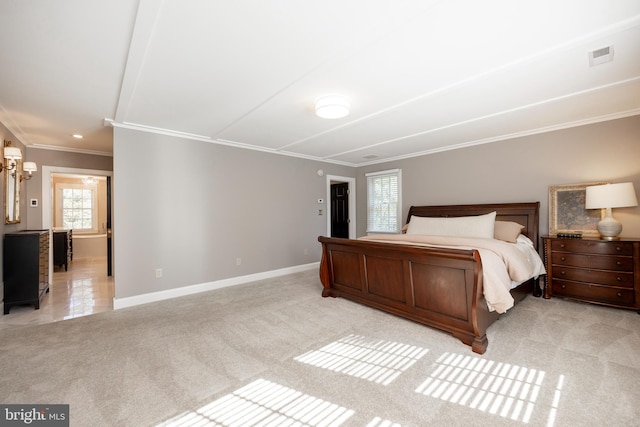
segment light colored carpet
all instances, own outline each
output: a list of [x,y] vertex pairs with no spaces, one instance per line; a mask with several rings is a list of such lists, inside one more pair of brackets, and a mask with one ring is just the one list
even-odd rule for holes
[[0,331],[0,402],[30,404],[70,403],[71,426],[94,426],[217,425],[457,426],[491,425],[570,426],[638,426],[640,416],[640,316],[634,311],[618,310],[556,299],[548,300],[529,297],[489,328],[489,348],[482,357],[448,334],[341,299],[323,298],[315,270],[268,280],[71,320]]

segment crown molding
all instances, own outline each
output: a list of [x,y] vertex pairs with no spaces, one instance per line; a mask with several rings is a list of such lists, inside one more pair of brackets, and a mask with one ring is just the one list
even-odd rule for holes
[[70,152],[82,154],[97,155],[102,156],[113,157],[113,152],[108,152],[93,150],[82,149],[67,147],[56,146],[40,144],[31,144],[29,145],[25,145],[25,148],[32,149],[37,149],[57,151]]

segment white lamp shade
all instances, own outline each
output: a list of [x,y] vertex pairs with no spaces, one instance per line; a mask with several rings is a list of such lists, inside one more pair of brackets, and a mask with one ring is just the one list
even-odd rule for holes
[[24,162],[23,165],[23,171],[26,172],[36,172],[37,170],[37,166],[35,162]]
[[586,192],[585,209],[612,208],[629,207],[638,205],[634,187],[631,181],[626,183],[621,183],[592,186],[586,188]]
[[349,100],[340,95],[327,95],[321,97],[316,100],[315,107],[316,114],[321,118],[332,119],[342,118],[349,114],[350,110]]
[[21,150],[17,147],[4,147],[4,157],[5,159],[14,160],[21,159],[22,155]]

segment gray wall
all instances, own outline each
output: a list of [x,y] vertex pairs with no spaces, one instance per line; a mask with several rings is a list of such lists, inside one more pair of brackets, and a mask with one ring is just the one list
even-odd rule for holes
[[[548,233],[548,191],[550,185],[573,184],[596,182],[634,182],[636,193],[640,192],[640,115],[622,119],[524,137],[392,162],[359,168],[357,175],[358,236],[366,233],[366,184],[365,173],[396,168],[402,169],[403,201],[403,220],[411,205],[466,204],[473,203],[541,201],[540,233]],[[622,236],[640,237],[640,207],[614,209],[613,216],[623,224]]]
[[[317,170],[322,168],[326,174],[353,177],[356,171],[352,168],[168,136],[117,128],[114,132],[114,262],[116,282],[116,299],[317,262],[320,258],[320,247],[316,237],[326,233],[326,216],[319,216],[317,198],[326,198],[326,177],[318,177]],[[163,268],[163,277],[158,279],[154,275],[157,268]],[[236,265],[236,258],[242,258],[241,266]]]

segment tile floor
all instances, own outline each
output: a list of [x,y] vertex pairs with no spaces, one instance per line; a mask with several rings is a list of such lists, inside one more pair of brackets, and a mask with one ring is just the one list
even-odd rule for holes
[[50,290],[41,301],[39,310],[35,310],[33,305],[27,306],[12,306],[8,315],[0,315],[0,329],[12,328],[18,326],[48,323],[83,316],[113,309],[114,284],[113,277],[107,277],[106,257],[98,257],[94,258],[82,258],[71,261],[66,272],[63,267],[55,267],[53,272]]

